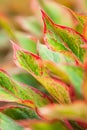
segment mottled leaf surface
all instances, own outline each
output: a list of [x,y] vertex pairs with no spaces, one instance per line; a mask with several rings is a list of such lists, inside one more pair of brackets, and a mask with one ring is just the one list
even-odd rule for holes
[[[32,87],[24,86],[14,82],[9,76],[2,71],[0,71],[0,81],[1,89],[5,89],[3,90],[7,92],[4,93],[8,92],[9,95],[10,93],[13,97],[18,99],[18,101],[16,102],[32,107],[36,107],[34,106],[38,107],[43,106],[49,103],[50,103],[50,99],[47,97],[49,96],[47,96],[38,90]],[[10,94],[9,97],[10,98]],[[12,99],[8,99],[10,100]],[[6,100],[7,102],[7,99]]]
[[45,68],[44,63],[39,56],[33,54],[29,52],[27,52],[16,45],[14,45],[14,50],[15,48],[14,53],[15,53],[14,55],[14,59],[16,63],[16,64],[21,66],[25,69],[40,82],[46,89],[58,102],[63,103],[70,103],[70,99],[69,95],[68,88],[64,83],[61,83],[61,81],[57,80],[54,79],[49,76],[49,74]]
[[[58,42],[59,44],[59,41],[62,41],[62,44],[66,46],[75,57],[76,55],[76,58],[82,62],[83,62],[85,53],[86,52],[82,47],[81,49],[81,44],[87,43],[86,39],[80,34],[74,30],[70,28],[63,26],[55,24],[45,13],[45,12],[42,11],[42,16],[44,23],[44,30],[45,34],[49,32],[49,31],[55,35],[56,39]],[[45,40],[46,42],[46,39]]]
[[38,115],[35,113],[35,111],[29,108],[9,108],[2,111],[5,115],[6,115],[15,120],[29,119],[39,119]]
[[75,87],[76,93],[77,93],[81,95],[82,95],[82,90],[83,76],[84,75],[83,70],[82,68],[77,66],[64,64],[56,64],[50,61],[45,61],[46,68],[52,73],[59,77],[61,79],[66,83],[72,85],[73,85],[74,89]]

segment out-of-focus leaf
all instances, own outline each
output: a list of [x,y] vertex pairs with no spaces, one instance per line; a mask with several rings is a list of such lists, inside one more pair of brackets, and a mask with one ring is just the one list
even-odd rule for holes
[[56,0],[57,2],[61,4],[72,8],[75,1],[75,0],[72,1],[68,0],[64,1],[66,0]]
[[[75,29],[79,32],[84,35],[85,38],[87,38],[85,34],[86,34],[86,27],[85,27],[87,23],[87,16],[85,15],[79,14],[70,9],[65,7],[71,14],[74,18],[76,20],[77,20],[78,23],[75,25]],[[81,3],[83,3],[82,1]]]
[[[71,27],[72,27],[73,23],[72,25],[72,20],[70,15],[67,10],[66,10],[61,6],[55,2],[50,0],[45,1],[43,0],[36,0],[40,3],[39,4],[44,11],[53,19],[55,23],[68,26]],[[63,14],[63,18],[62,16]],[[67,20],[66,18],[67,16]]]
[[82,27],[83,29],[84,27],[84,26],[87,22],[87,16],[86,15],[82,15],[75,12],[69,8],[64,7],[76,18]]
[[24,105],[27,106],[34,108],[35,107],[40,107],[45,105],[49,103],[50,103],[50,99],[46,95],[42,93],[38,90],[32,87],[31,87],[20,85],[16,83],[9,78],[9,76],[8,76],[2,71],[0,71],[0,84],[3,89],[6,89],[4,90],[15,97],[17,97],[18,101],[16,102]]
[[8,47],[7,44],[7,43],[9,40],[9,39],[4,30],[0,30],[0,48],[1,48],[5,47],[3,48]]
[[86,23],[83,30],[83,34],[86,39],[87,39],[87,21]]
[[19,32],[18,33],[17,31],[16,36],[21,46],[25,49],[30,51],[31,52],[36,53],[36,43],[34,39],[33,41],[33,37],[30,37],[23,33]]
[[15,63],[21,67],[22,67],[26,70],[40,82],[46,89],[54,98],[55,99],[59,102],[62,103],[70,103],[70,98],[68,90],[68,86],[63,83],[60,81],[50,77],[44,66],[43,62],[39,56],[24,50],[15,44],[13,45],[14,49],[14,57]]
[[63,124],[65,123],[59,122],[50,123],[42,122],[35,122],[37,123],[32,123],[31,126],[32,129],[35,130],[59,130],[57,129],[62,130],[68,130],[68,128]]
[[85,99],[86,101],[87,99],[87,70],[85,70],[83,79],[82,88],[82,92]]
[[0,129],[3,130],[24,130],[23,127],[22,127],[14,122],[14,121],[5,115],[1,113],[0,114]]
[[38,37],[41,37],[42,33],[41,32],[41,23],[36,19],[38,18],[32,17],[26,17],[25,19],[21,17],[20,17],[16,19],[17,22],[20,27],[24,30],[28,32],[32,32],[30,33]]
[[60,40],[64,41],[62,43],[64,46],[65,44],[67,48],[68,46],[68,48],[77,58],[78,59],[82,62],[83,62],[85,53],[86,52],[85,49],[81,48],[81,44],[87,43],[87,41],[82,35],[70,28],[64,26],[58,25],[57,25],[45,14],[46,13],[42,11],[42,16],[44,23],[44,30],[45,34],[50,31],[52,33],[53,33],[58,41],[59,43],[59,39]]
[[60,119],[66,119],[66,118],[70,120],[77,120],[87,122],[87,110],[86,112],[87,108],[87,104],[83,102],[79,102],[78,100],[78,102],[68,105],[57,105],[59,104],[50,105],[44,108],[40,108],[38,112],[44,117],[49,120]]
[[6,30],[8,34],[13,40],[17,40],[15,35],[14,30],[12,26],[7,18],[7,17],[2,14],[0,14],[0,26],[1,26]]

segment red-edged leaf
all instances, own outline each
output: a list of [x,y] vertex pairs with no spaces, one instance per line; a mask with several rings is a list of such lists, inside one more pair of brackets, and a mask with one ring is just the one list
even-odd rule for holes
[[85,15],[80,14],[75,12],[69,8],[65,7],[72,15],[75,19],[76,18],[77,21],[78,19],[78,23],[79,22],[81,27],[84,28],[84,26],[87,22],[87,16]]
[[[0,92],[2,95],[2,100],[6,101],[10,101],[11,100],[12,102],[16,102],[20,104],[22,104],[26,106],[28,106],[32,108],[44,106],[45,105],[51,103],[51,102],[50,98],[43,93],[38,90],[33,88],[33,87],[24,86],[19,84],[15,82],[4,72],[0,70]],[[6,97],[7,95],[7,99]],[[4,91],[1,91],[2,90]]]
[[52,96],[59,102],[62,103],[70,103],[70,96],[68,90],[68,86],[58,80],[56,80],[49,76],[49,74],[44,65],[44,63],[38,55],[36,55],[24,50],[18,46],[14,44],[14,59],[17,65],[19,65],[25,69],[26,70],[40,82],[46,89],[51,95]]
[[81,62],[85,61],[84,60],[84,56],[86,51],[84,50],[86,49],[81,48],[81,44],[87,44],[87,40],[80,34],[74,30],[68,27],[63,26],[55,24],[45,13],[46,12],[42,11],[42,16],[44,23],[44,32],[45,34],[49,32],[49,31],[54,34],[58,42],[62,41],[62,44],[66,46],[70,52],[72,52],[73,55],[75,55],[73,56],[77,58],[77,62],[79,60]]
[[85,23],[83,31],[83,35],[87,40],[87,21],[86,24]]

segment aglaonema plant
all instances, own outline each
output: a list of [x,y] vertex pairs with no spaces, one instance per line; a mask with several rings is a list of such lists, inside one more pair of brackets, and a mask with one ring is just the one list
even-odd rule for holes
[[[59,25],[54,23],[46,13],[41,9],[42,14],[42,18],[44,23],[44,45],[39,42],[37,44],[37,55],[24,49],[19,46],[15,36],[12,33],[10,30],[10,35],[12,34],[13,38],[9,41],[12,43],[14,51],[14,61],[18,67],[20,67],[24,69],[36,79],[46,91],[46,93],[39,90],[33,87],[27,85],[21,84],[13,80],[4,70],[0,69],[0,102],[4,102],[4,105],[0,109],[0,128],[3,130],[20,130],[24,129],[40,130],[44,129],[51,130],[57,129],[66,130],[85,130],[87,127],[87,57],[86,59],[87,53],[87,35],[86,37],[87,32],[86,27],[87,29],[87,17],[78,14],[74,12],[69,9],[67,9],[78,23],[81,30],[79,32],[78,28],[73,29],[68,27]],[[10,29],[5,26],[8,31]],[[4,25],[3,21],[1,25]]]

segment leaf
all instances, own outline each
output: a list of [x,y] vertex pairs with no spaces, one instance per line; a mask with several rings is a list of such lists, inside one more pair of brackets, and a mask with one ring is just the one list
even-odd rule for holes
[[9,108],[4,110],[3,109],[3,113],[11,118],[15,120],[29,119],[39,119],[38,115],[35,113],[35,111],[29,108]]
[[47,106],[43,108],[40,108],[38,111],[44,118],[50,120],[59,119],[63,120],[64,119],[74,120],[77,121],[78,120],[84,122],[82,121],[87,122],[87,110],[86,112],[87,108],[87,104],[83,102],[78,101],[78,102],[72,104],[66,105],[60,105],[56,104]]
[[4,14],[0,14],[0,25],[5,29],[8,34],[13,40],[17,41],[14,31],[14,30],[9,20]]
[[40,58],[39,56],[24,50],[15,44],[13,45],[14,49],[14,57],[15,63],[21,67],[22,67],[26,70],[40,82],[46,89],[51,95],[51,96],[59,102],[62,103],[70,103],[70,98],[68,90],[68,86],[62,83],[61,81],[51,78],[46,70],[43,62]]
[[15,33],[20,45],[22,46],[20,47],[24,47],[23,48],[30,51],[31,52],[36,53],[36,43],[37,39],[36,39],[31,36],[27,36],[26,34],[19,32],[17,32]]
[[5,115],[1,113],[0,114],[0,129],[3,130],[23,130],[23,127],[17,124],[11,119]]
[[71,51],[64,45],[63,45],[61,40],[59,38],[58,40],[56,36],[55,38],[55,35],[51,32],[46,32],[44,36],[44,40],[47,47],[52,50],[56,52],[58,52],[62,54],[66,57],[68,58],[66,59],[70,59],[74,61],[77,60],[76,57],[71,53],[73,52],[69,52]]
[[31,74],[23,72],[22,72],[18,74],[13,75],[15,74],[12,75],[13,79],[14,79],[19,82],[25,84],[29,85],[27,86],[32,86],[37,89],[41,91],[42,92],[46,93],[48,96],[48,93],[41,85]]
[[[68,11],[64,9],[61,5],[57,4],[55,1],[51,1],[37,0],[41,8],[52,18],[55,23],[68,26],[71,27],[72,27],[73,24],[72,21],[71,17]],[[55,11],[56,9],[56,13]],[[62,16],[63,14],[63,18]],[[67,20],[66,18],[67,16]]]
[[[25,31],[29,33],[30,31],[31,33],[31,34],[36,36],[40,38],[42,36],[41,27],[42,29],[41,24],[41,23],[39,19],[38,20],[36,16],[36,19],[35,16],[31,16],[27,17],[24,17],[26,18],[20,17],[16,18],[17,23],[20,28]],[[36,13],[36,12],[35,11],[35,13]]]
[[26,106],[28,106],[32,108],[36,107],[40,107],[47,104],[51,102],[49,98],[47,97],[49,96],[47,96],[38,90],[32,87],[24,86],[16,83],[7,75],[2,71],[0,69],[0,84],[1,86],[4,90],[18,99],[18,103],[22,104]]
[[74,87],[76,91],[76,93],[77,93],[81,95],[82,95],[81,89],[83,77],[83,71],[80,67],[76,66],[74,66],[74,61],[71,59],[70,59],[64,55],[60,53],[51,51],[52,50],[46,49],[48,48],[44,45],[38,44],[38,48],[39,54],[40,55],[42,59],[47,60],[45,61],[44,62],[45,66],[51,73],[50,72],[51,76],[53,74],[59,78],[66,83],[71,85],[71,83]]
[[84,26],[83,32],[83,36],[84,36],[86,40],[87,38],[87,21],[86,24]]
[[83,62],[84,60],[84,56],[86,51],[84,50],[86,49],[81,48],[81,44],[87,43],[87,40],[80,34],[74,30],[70,28],[64,26],[58,25],[57,25],[45,14],[46,13],[42,11],[42,16],[44,23],[44,32],[45,34],[50,31],[52,33],[53,33],[58,41],[59,43],[59,39],[60,40],[64,41],[62,43],[63,45],[67,45],[66,46],[75,57],[76,55],[77,61],[79,58],[80,62]]
[[72,15],[75,19],[76,17],[76,19],[80,24],[80,25],[82,28],[82,30],[87,22],[87,16],[86,15],[82,15],[78,13],[75,12],[69,8],[65,7]]
[[15,97],[6,91],[1,87],[1,86],[0,84],[0,101],[4,101],[13,102],[18,102],[20,100],[16,97]]
[[31,126],[32,129],[35,130],[45,130],[43,129],[48,130],[54,130],[58,129],[63,130],[68,130],[68,128],[63,124],[65,123],[59,122],[48,123],[46,122],[35,122],[37,123],[32,123]]
[[75,89],[77,94],[81,96],[82,94],[82,89],[81,91],[82,87],[81,89],[82,85],[83,79],[83,69],[80,67],[72,65],[62,64],[56,64],[50,61],[45,61],[45,65],[48,70],[52,73],[57,76],[66,83],[70,85],[73,85],[74,89]]
[[38,44],[37,49],[38,47],[38,52],[41,58],[45,60],[49,60],[54,62],[58,64],[61,63],[75,64],[75,60],[70,57],[65,55],[65,54],[60,53],[62,52],[56,52],[52,51],[46,47],[46,46],[39,43]]

